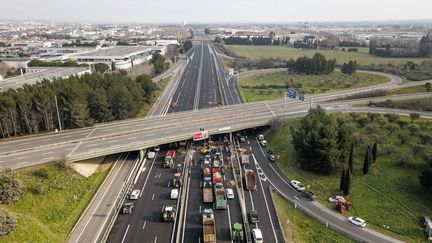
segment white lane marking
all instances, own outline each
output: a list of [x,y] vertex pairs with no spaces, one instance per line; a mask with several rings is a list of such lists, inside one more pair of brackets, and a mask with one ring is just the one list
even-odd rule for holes
[[151,173],[151,171],[153,167],[155,161],[157,157],[158,152],[156,152],[155,157],[153,160],[147,176],[144,184],[142,188],[139,196],[141,197],[143,192],[148,180],[149,176]]
[[130,140],[134,140],[138,138],[136,137],[129,137],[126,139]]
[[7,146],[0,146],[0,149],[4,148],[8,148],[10,146],[5,145]]
[[55,158],[54,157],[47,157],[46,160],[50,160]]
[[22,162],[16,164],[18,165],[22,165],[30,163],[27,161],[28,162]]
[[127,233],[129,229],[130,225],[128,225],[123,237],[121,243],[123,243],[125,240]]
[[164,206],[162,206],[162,208],[161,212],[163,213],[164,209]]
[[114,140],[110,141],[105,142],[108,144],[118,142],[118,140]]
[[154,243],[158,242],[157,241],[157,237],[158,239],[157,235],[154,240]]
[[142,229],[143,231],[146,225],[146,221],[147,222],[146,220],[143,225]]
[[[233,225],[231,223],[230,213],[230,209],[229,205],[227,205],[227,209],[228,217],[229,226]],[[230,235],[232,235],[232,227],[229,227],[230,231]],[[233,240],[230,241],[233,243]]]
[[70,135],[66,135],[64,136],[60,137],[62,138],[70,138],[72,136]]
[[298,200],[300,199],[296,196],[293,197]]
[[32,143],[30,142],[23,142],[25,143],[21,143],[21,145],[24,145]]
[[[264,192],[264,187],[263,189],[262,181],[260,180],[258,180],[260,184],[262,195],[263,193],[264,200],[266,207],[268,215],[269,216],[271,225],[276,242],[277,243],[278,241],[275,230],[273,223],[273,219],[272,219],[268,204],[266,196]],[[252,156],[254,160],[254,164],[257,169],[256,165],[258,164],[258,163],[253,153]]]
[[168,189],[170,187],[171,183],[171,181],[169,181],[168,184]]
[[199,207],[199,211],[201,214],[201,204]]
[[155,193],[153,193],[151,201],[152,200],[153,202],[155,195]]
[[55,152],[50,151],[52,152],[48,152],[42,153],[42,155],[46,155],[54,153]]
[[87,147],[93,147],[99,145],[96,143],[94,144],[87,145]]
[[31,156],[25,156],[17,158],[19,160],[29,158]]

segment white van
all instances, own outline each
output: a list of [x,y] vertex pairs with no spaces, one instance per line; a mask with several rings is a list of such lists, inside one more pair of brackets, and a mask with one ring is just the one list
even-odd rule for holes
[[172,189],[170,195],[170,199],[174,200],[172,199],[178,199],[179,194],[179,190],[177,189]]
[[257,140],[261,140],[259,141],[264,140],[264,135],[260,134],[259,134],[257,138],[259,139]]
[[133,190],[129,197],[130,200],[137,200],[139,196],[140,192],[140,190],[136,189],[137,190]]
[[152,159],[155,158],[156,152],[152,151],[150,151],[149,153],[148,151],[147,157],[148,159]]
[[253,229],[252,231],[253,239],[255,243],[263,243],[263,238],[262,233],[260,229]]

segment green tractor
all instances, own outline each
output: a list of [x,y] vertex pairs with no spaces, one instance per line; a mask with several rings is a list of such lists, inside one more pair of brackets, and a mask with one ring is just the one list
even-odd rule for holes
[[163,211],[162,218],[163,216],[163,221],[168,222],[173,222],[175,220],[176,216],[176,206],[174,205],[165,205]]
[[243,240],[243,225],[240,223],[234,223],[232,227],[232,240],[235,242],[242,242]]

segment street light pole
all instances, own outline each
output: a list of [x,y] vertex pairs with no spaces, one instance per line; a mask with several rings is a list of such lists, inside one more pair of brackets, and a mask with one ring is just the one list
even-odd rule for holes
[[57,98],[55,94],[55,101],[57,114],[59,129],[61,132],[62,130],[60,118],[59,112]]

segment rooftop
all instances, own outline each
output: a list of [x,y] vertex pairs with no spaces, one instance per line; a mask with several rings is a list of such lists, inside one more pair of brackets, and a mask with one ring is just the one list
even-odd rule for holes
[[124,57],[151,50],[152,49],[146,46],[114,46],[116,47],[104,48],[100,49],[83,54],[78,54],[73,56],[80,57]]

